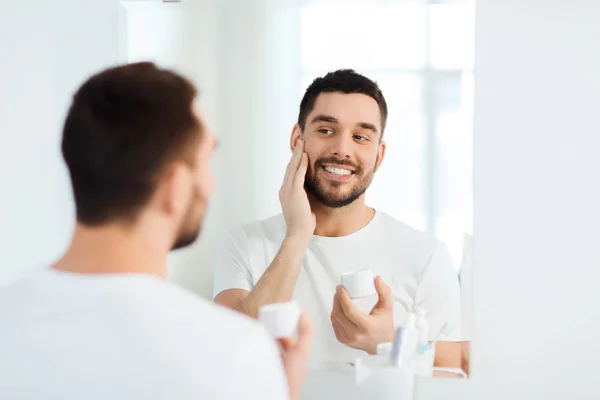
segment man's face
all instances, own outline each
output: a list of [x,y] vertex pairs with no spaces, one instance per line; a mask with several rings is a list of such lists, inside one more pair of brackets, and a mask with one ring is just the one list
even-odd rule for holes
[[[197,157],[193,173],[194,181],[192,191],[192,196],[186,213],[182,220],[173,250],[185,247],[195,242],[199,235],[210,198],[214,190],[214,186],[213,175],[210,166],[210,160],[216,146],[216,140],[213,136],[211,131],[205,125],[201,123],[203,127],[202,137],[197,145]],[[202,117],[197,113],[200,122]]]
[[303,134],[305,145],[305,151],[308,155],[309,165],[305,181],[305,189],[318,201],[328,207],[337,208],[350,204],[363,195],[371,182],[375,171],[383,159],[385,144],[381,142],[381,117],[378,103],[372,98],[363,94],[346,94],[336,93],[321,93],[316,100],[314,108],[307,117]]

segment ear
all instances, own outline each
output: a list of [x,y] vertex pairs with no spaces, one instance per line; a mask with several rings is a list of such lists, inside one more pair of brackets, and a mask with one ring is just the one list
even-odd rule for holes
[[191,169],[185,163],[178,161],[169,166],[160,181],[157,193],[159,203],[163,212],[169,215],[175,216],[183,214],[187,209],[193,193],[193,178]]
[[377,157],[376,162],[375,171],[378,171],[383,160],[385,156],[386,147],[386,143],[382,140],[379,145]]
[[298,139],[302,138],[303,134],[303,133],[299,125],[300,124],[295,124],[292,131],[290,139],[290,148],[292,152],[293,153],[296,147],[298,140]]

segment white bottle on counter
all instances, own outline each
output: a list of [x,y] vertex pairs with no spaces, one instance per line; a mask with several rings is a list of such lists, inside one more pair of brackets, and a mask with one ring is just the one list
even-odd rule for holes
[[403,365],[407,365],[409,361],[413,356],[417,349],[419,338],[419,332],[416,327],[416,323],[417,317],[414,313],[408,313],[404,328],[406,331],[407,338],[406,341],[406,347],[403,353],[402,361]]
[[416,323],[419,334],[417,349],[412,360],[414,369],[415,375],[421,377],[431,377],[433,374],[433,368],[435,357],[435,349],[433,345],[429,343],[429,338],[430,324],[426,317],[427,315],[426,311],[422,309],[416,308],[415,312],[417,316],[417,321]]
[[[403,328],[403,333],[406,337],[403,346],[401,362],[403,366],[418,352],[419,348],[420,332],[417,328],[417,315],[413,313],[409,313],[405,321]],[[393,343],[391,342],[377,344],[377,356],[389,356],[392,350]]]
[[418,308],[415,311],[417,316],[416,325],[419,332],[418,349],[419,350],[424,346],[428,344],[429,328],[430,328],[429,323],[426,317],[427,315],[426,311],[422,309]]

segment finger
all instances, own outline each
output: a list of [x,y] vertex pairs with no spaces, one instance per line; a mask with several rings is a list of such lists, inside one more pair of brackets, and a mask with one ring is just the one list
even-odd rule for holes
[[303,153],[302,155],[300,164],[297,171],[294,177],[294,181],[293,186],[297,189],[301,189],[304,187],[305,179],[308,167],[308,157],[307,153]]
[[342,326],[346,327],[358,327],[355,323],[347,318],[342,307],[341,302],[341,296],[340,292],[336,292],[334,296],[334,305],[332,309],[332,313],[335,317],[337,322],[341,324]]
[[339,328],[335,322],[335,321],[332,320],[332,327],[334,331],[335,336],[338,341],[339,342],[343,343],[345,340],[340,333]]
[[337,340],[341,343],[346,344],[349,342],[349,338],[348,334],[343,325],[343,324],[336,320],[336,316],[332,313],[331,317],[332,327]]
[[287,167],[286,172],[284,179],[284,186],[289,186],[292,182],[295,175],[301,162],[304,147],[302,139],[298,139],[294,152]]
[[378,294],[378,301],[374,308],[375,309],[393,309],[393,301],[390,287],[382,280],[380,276],[376,276],[374,281],[376,290]]
[[[339,335],[338,340],[345,342],[349,337],[349,331],[356,327],[356,325],[345,317],[341,308],[339,300],[339,295],[336,294],[334,297],[334,302],[332,310],[331,317],[332,326],[337,330]],[[343,340],[339,340],[341,336]]]
[[364,328],[367,324],[366,317],[352,302],[345,288],[341,286],[338,286],[338,291],[341,308],[344,314],[348,320],[352,322],[360,328]]

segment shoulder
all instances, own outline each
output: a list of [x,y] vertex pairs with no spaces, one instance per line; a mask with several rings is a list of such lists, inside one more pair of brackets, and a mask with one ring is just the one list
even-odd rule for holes
[[[227,331],[241,329],[260,330],[261,326],[258,322],[240,313],[225,307],[218,305],[213,302],[199,296],[172,283],[165,282],[161,285],[160,296],[156,296],[154,306],[165,311],[170,310],[169,315],[175,321],[180,320],[184,323],[192,325],[197,324],[202,325],[202,330],[206,332],[213,330],[219,331]],[[212,323],[206,324],[207,320]]]
[[163,294],[154,301],[155,316],[160,315],[165,319],[164,323],[173,324],[170,328],[179,327],[187,332],[184,336],[189,337],[193,343],[228,343],[228,347],[245,346],[257,346],[262,350],[270,345],[270,337],[264,326],[256,320],[238,312],[222,306],[192,293],[173,284],[166,283],[163,290]]
[[250,223],[239,225],[229,230],[226,234],[226,240],[233,241],[239,243],[246,243],[255,241],[274,240],[280,240],[284,237],[286,228],[284,219],[282,214],[278,214],[276,215],[264,220],[255,221]]
[[163,301],[165,309],[169,309],[174,317],[185,323],[190,323],[190,333],[201,331],[217,338],[219,342],[228,343],[231,347],[236,347],[235,342],[244,347],[249,344],[256,346],[264,345],[259,349],[264,350],[264,346],[271,343],[270,337],[264,326],[256,320],[238,312],[205,299],[172,284],[168,284],[169,297],[175,301]]
[[[219,387],[219,391],[229,394],[231,398],[239,398],[245,390],[252,390],[263,393],[269,389],[262,381],[268,381],[272,386],[274,381],[284,382],[285,377],[275,342],[261,323],[247,316],[209,301],[170,283],[165,283],[160,300],[155,302],[153,316],[160,317],[158,330],[164,331],[169,344],[168,348],[172,355],[168,358],[182,363],[170,366],[175,369],[183,367],[198,371],[204,371],[218,377],[209,383],[204,379],[204,385],[213,387],[215,382],[233,379],[243,379],[247,388]],[[198,376],[192,376],[192,381],[198,383]],[[189,378],[188,371],[182,371],[182,375]],[[285,386],[277,388],[280,392],[285,390]]]
[[410,249],[413,253],[427,259],[431,257],[435,252],[445,251],[445,245],[431,235],[425,232],[419,230],[385,213],[380,212],[378,223],[378,232],[382,240],[393,241],[395,245]]

